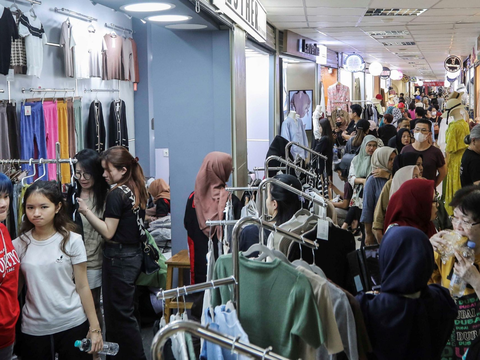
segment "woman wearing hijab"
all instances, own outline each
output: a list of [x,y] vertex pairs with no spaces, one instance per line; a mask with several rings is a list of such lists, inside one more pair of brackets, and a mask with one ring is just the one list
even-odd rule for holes
[[396,148],[399,154],[400,154],[404,146],[411,144],[411,135],[409,129],[403,128],[402,128],[398,130],[397,134],[388,141],[388,146]]
[[[383,188],[375,208],[373,220],[373,233],[378,243],[381,242],[383,235],[384,221],[387,208],[391,195],[390,196],[393,179],[397,178],[398,186],[395,191],[400,187],[402,183],[413,178],[421,178],[423,171],[423,160],[422,156],[414,153],[409,153],[405,154],[398,154],[394,161],[392,173],[393,178],[387,181],[387,182]],[[411,177],[405,176],[403,171],[401,175],[397,176],[397,173],[405,167],[411,167],[409,166],[419,169],[414,171],[412,167],[410,171],[405,170],[408,175],[411,171]]]
[[429,238],[437,232],[432,221],[436,218],[438,204],[434,197],[435,196],[434,187],[434,182],[430,180],[420,179],[413,179],[405,182],[400,187],[391,197],[388,205],[384,223],[384,233],[387,233],[387,229],[393,224],[403,226],[411,226],[423,231]]
[[[350,208],[348,212],[344,223],[345,227],[351,226],[354,220],[360,220],[361,213],[363,206],[363,200],[364,186],[368,176],[371,172],[371,158],[375,151],[377,150],[378,144],[377,138],[372,135],[367,135],[363,140],[358,153],[353,159],[350,165],[348,180],[353,189],[353,194],[350,203]],[[357,229],[351,229],[354,231]]]
[[373,154],[371,162],[372,172],[373,176],[369,176],[365,185],[363,200],[363,208],[360,222],[364,224],[365,228],[365,245],[373,245],[376,243],[372,228],[373,218],[375,207],[385,184],[390,178],[392,173],[394,160],[397,155],[396,149],[388,147],[382,147]]
[[378,295],[361,293],[357,297],[361,307],[374,354],[378,360],[409,360],[440,359],[444,348],[451,333],[457,314],[457,308],[447,289],[437,285],[427,285],[434,268],[434,258],[433,249],[427,236],[417,229],[407,226],[394,226],[387,232],[380,247],[379,262],[381,277],[381,291]]
[[184,220],[184,225],[188,235],[188,241],[190,260],[191,284],[205,282],[207,268],[206,255],[208,251],[208,244],[209,236],[212,240],[215,257],[218,257],[218,240],[222,241],[223,233],[222,226],[210,227],[205,224],[207,220],[224,220],[224,212],[228,199],[232,196],[233,211],[234,219],[239,219],[241,214],[241,201],[234,195],[229,194],[225,189],[228,180],[232,171],[232,157],[228,154],[220,152],[210,152],[204,159],[195,181],[195,190],[189,197],[187,202]]
[[146,214],[152,218],[159,218],[167,216],[170,212],[170,188],[168,184],[162,179],[156,179],[149,185],[148,190],[149,194],[153,197],[154,207],[150,208],[146,210]]

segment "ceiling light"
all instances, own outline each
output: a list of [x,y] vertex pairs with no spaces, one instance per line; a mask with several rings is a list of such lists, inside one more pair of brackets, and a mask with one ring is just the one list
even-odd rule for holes
[[136,12],[149,12],[162,11],[171,9],[175,7],[176,6],[171,4],[165,3],[159,3],[154,2],[150,3],[138,3],[121,6],[120,9],[125,11]]
[[428,9],[410,9],[412,8],[406,9],[389,9],[373,8],[369,8],[365,14],[365,16],[411,16],[415,15],[417,16],[421,14],[427,10]]
[[374,76],[378,76],[382,73],[383,69],[383,65],[376,61],[373,61],[369,66],[369,70],[370,74]]
[[394,69],[392,71],[391,69],[391,74],[390,76],[392,80],[401,80],[403,77],[403,73],[401,71]]
[[156,22],[169,22],[186,21],[191,19],[192,18],[191,16],[179,15],[154,15],[156,16],[151,16],[147,18],[148,20]]
[[417,83],[418,86],[423,86],[423,81],[419,80]]

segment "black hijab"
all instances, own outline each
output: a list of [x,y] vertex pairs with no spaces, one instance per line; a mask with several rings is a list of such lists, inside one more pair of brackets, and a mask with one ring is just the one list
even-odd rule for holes
[[[290,142],[278,134],[272,142],[267,153],[266,158],[275,155],[285,159],[285,147]],[[284,165],[279,162],[274,160],[269,162],[269,167],[280,167]],[[272,177],[277,174],[278,170],[269,170],[268,177]],[[289,157],[293,163],[293,157],[290,152]]]
[[394,160],[392,173],[394,176],[396,172],[401,168],[407,166],[412,166],[417,164],[418,158],[422,158],[423,160],[423,156],[417,153],[412,152],[408,152],[406,153],[397,155]]
[[388,142],[388,146],[394,148],[396,148],[399,154],[405,145],[402,144],[401,139],[404,132],[409,131],[408,129],[402,128],[403,129],[399,129],[396,136],[391,138]]
[[437,285],[427,285],[434,268],[434,255],[432,247],[427,236],[421,231],[412,227],[402,226],[395,226],[387,231],[380,246],[379,263],[382,280],[381,285],[381,293],[377,295],[363,293],[357,296],[361,306],[374,353],[379,360],[402,360],[439,359],[447,341],[451,334],[457,314],[457,308],[447,289]]

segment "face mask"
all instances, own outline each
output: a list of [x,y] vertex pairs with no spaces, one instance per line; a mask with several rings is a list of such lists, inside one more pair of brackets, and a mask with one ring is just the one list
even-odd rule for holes
[[338,122],[336,122],[336,126],[339,127],[343,126],[342,125],[342,122],[340,121]]
[[421,133],[416,133],[415,132],[414,137],[416,141],[421,143],[427,140],[427,136]]
[[436,117],[437,113],[436,111],[432,111],[432,116]]

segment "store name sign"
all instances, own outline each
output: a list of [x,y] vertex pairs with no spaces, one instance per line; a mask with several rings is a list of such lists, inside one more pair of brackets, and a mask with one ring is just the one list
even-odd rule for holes
[[315,43],[307,43],[306,39],[299,39],[298,42],[298,51],[302,53],[309,54],[315,56],[319,56],[320,54],[320,50],[317,44]]
[[259,42],[266,42],[267,24],[267,16],[266,11],[262,4],[257,0],[212,0],[213,3],[217,8],[234,21]]

